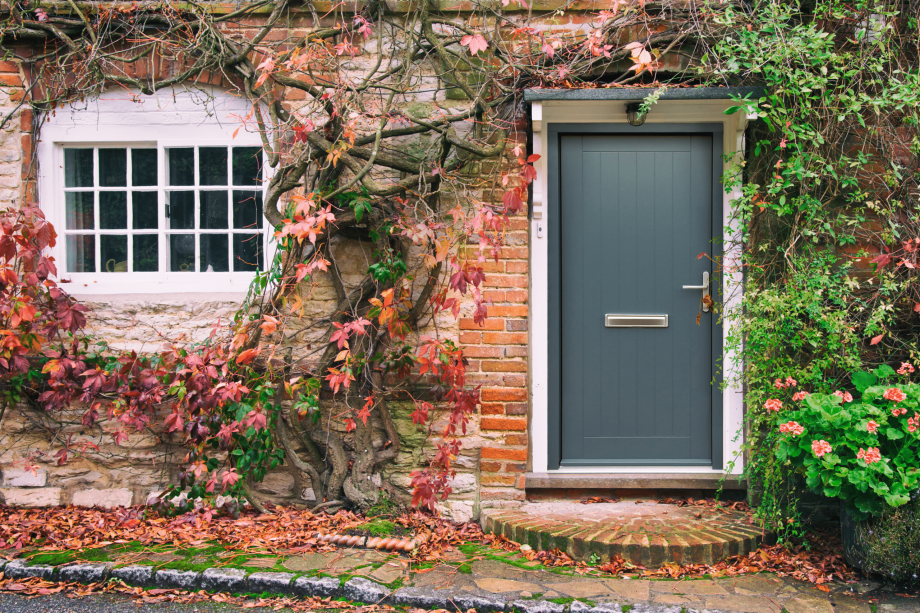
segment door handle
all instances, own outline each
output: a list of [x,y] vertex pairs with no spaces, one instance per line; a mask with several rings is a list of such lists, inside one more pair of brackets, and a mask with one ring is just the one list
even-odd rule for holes
[[[703,274],[702,285],[698,286],[688,285],[683,285],[682,288],[686,290],[701,290],[703,299],[704,298],[709,295],[710,279],[710,273],[706,270]],[[702,300],[702,309],[704,312],[708,312],[709,308],[706,300]]]

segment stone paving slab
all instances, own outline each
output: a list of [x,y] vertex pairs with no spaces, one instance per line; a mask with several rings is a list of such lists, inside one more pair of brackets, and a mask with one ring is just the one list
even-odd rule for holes
[[576,560],[585,561],[597,555],[604,563],[617,555],[634,564],[656,568],[667,562],[713,564],[733,555],[745,554],[756,549],[766,535],[750,522],[750,513],[708,507],[684,506],[638,501],[586,504],[570,501],[528,503],[516,508],[484,509],[481,521],[484,531],[502,535],[513,541],[531,546],[535,550],[561,549]]

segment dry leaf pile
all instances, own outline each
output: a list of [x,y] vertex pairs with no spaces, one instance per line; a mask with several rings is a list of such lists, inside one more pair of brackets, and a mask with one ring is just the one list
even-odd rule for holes
[[0,592],[15,593],[29,597],[36,597],[53,594],[63,594],[74,599],[95,594],[111,593],[126,595],[143,604],[151,603],[170,602],[185,604],[207,601],[233,604],[244,608],[256,608],[263,607],[275,610],[309,611],[324,610],[341,610],[353,613],[368,613],[388,611],[395,611],[393,607],[385,605],[357,605],[329,598],[299,597],[246,598],[220,593],[210,594],[204,591],[193,592],[171,589],[146,589],[132,587],[120,582],[96,583],[86,585],[78,583],[55,583],[36,578],[18,580],[3,579],[0,572]]

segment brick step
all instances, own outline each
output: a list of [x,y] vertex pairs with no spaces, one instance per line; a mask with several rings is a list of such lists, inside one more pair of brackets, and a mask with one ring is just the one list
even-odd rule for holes
[[515,542],[529,545],[535,550],[561,549],[577,561],[599,560],[604,563],[618,556],[634,564],[656,569],[667,562],[714,564],[729,557],[755,551],[763,541],[771,542],[773,537],[751,522],[751,515],[745,512],[717,510],[710,507],[628,502],[585,504],[568,501],[527,503],[515,509],[483,509],[481,517],[482,528],[488,533],[500,534]]

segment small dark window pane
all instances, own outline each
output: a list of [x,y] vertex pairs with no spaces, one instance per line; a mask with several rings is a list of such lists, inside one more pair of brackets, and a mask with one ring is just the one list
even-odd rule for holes
[[262,229],[262,214],[262,192],[238,191],[233,191],[233,227],[236,229]]
[[263,269],[263,251],[262,244],[263,238],[261,234],[233,234],[233,242],[234,256],[233,269],[238,272],[245,271],[258,271]]
[[65,187],[93,187],[93,149],[73,149],[69,148],[64,150],[64,155]]
[[169,205],[169,227],[172,229],[190,229],[194,228],[194,211],[195,193],[192,191],[174,191],[167,194]]
[[100,238],[101,261],[103,264],[101,272],[127,272],[128,268],[127,257],[127,235],[102,235]]
[[67,268],[68,272],[96,272],[95,257],[95,239],[93,235],[68,235],[66,238]]
[[201,203],[200,214],[200,228],[205,229],[228,229],[228,195],[226,191],[215,192],[209,191],[202,191],[200,194]]
[[172,186],[185,186],[194,184],[194,152],[193,148],[171,148],[167,150],[168,166],[168,184]]
[[227,149],[223,147],[201,147],[199,150],[199,177],[200,185],[227,185]]
[[158,205],[157,207],[158,196],[157,192],[132,192],[132,227],[135,229],[158,229]]
[[127,185],[127,149],[120,149],[100,148],[98,152],[99,154],[99,185],[102,187],[121,187]]
[[195,236],[191,234],[169,235],[170,259],[170,271],[175,272],[195,272]]
[[127,229],[127,192],[99,192],[100,204],[100,228],[105,229]]
[[66,228],[71,230],[76,229],[94,229],[94,199],[93,192],[68,192],[65,194],[66,206]]
[[134,271],[139,272],[154,272],[158,271],[158,235],[133,235],[133,249]]
[[132,186],[153,186],[157,185],[158,165],[156,149],[131,149],[132,167]]
[[232,151],[232,165],[233,185],[238,186],[244,186],[261,185],[261,170],[262,149],[258,147],[234,147]]
[[204,234],[200,236],[200,272],[229,272],[228,258],[229,256],[228,249],[228,235],[224,234]]

